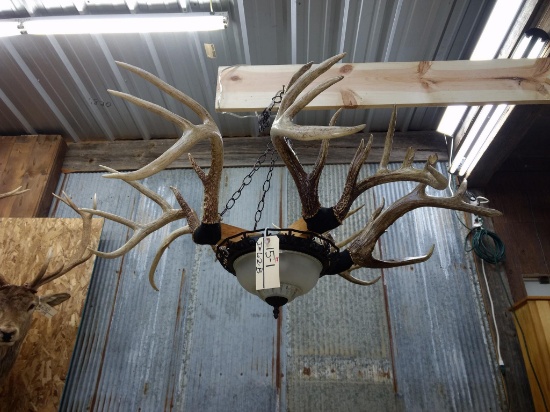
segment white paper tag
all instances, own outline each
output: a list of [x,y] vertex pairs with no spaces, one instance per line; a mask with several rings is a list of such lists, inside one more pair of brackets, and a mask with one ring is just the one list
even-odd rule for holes
[[266,236],[259,239],[256,245],[256,290],[276,288],[280,288],[279,265],[279,238],[276,236]]
[[36,309],[37,312],[48,318],[51,318],[59,312],[53,307],[44,302],[40,302]]

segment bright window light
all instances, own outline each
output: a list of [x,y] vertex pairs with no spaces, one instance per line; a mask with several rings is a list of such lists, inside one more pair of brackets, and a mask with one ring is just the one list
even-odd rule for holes
[[220,30],[227,27],[227,13],[164,13],[160,14],[104,15],[92,15],[33,18],[22,21],[23,28],[22,33],[34,35],[70,34],[122,33],[146,33],[169,32],[201,31]]

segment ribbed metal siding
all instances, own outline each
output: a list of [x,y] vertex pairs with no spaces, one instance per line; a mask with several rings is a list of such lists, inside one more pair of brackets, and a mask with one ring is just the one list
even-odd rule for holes
[[[389,329],[386,314],[383,285],[381,281],[370,287],[354,285],[337,276],[327,276],[322,278],[311,292],[291,303],[283,314],[287,319],[288,350],[287,369],[287,393],[288,411],[391,411],[403,409],[402,399],[394,392]],[[320,200],[323,205],[332,206],[338,200],[346,177],[347,167],[331,167],[326,167],[320,186]],[[366,219],[374,209],[373,197],[365,193],[357,201],[357,205],[365,203],[364,209],[350,218],[344,225],[335,232],[335,238],[340,242],[364,226]],[[300,204],[297,192],[289,175],[289,205],[287,213],[289,220],[300,216]],[[371,280],[381,275],[381,271],[363,269],[353,272],[354,276],[367,280]]]
[[[288,324],[287,397],[289,410],[356,411],[381,410],[496,411],[501,409],[503,400],[502,388],[496,374],[497,368],[471,257],[462,249],[465,233],[452,211],[422,207],[401,218],[382,236],[377,256],[386,259],[397,259],[425,254],[432,244],[436,245],[434,255],[425,263],[384,270],[384,280],[387,291],[387,302],[382,282],[366,287],[352,285],[339,278],[323,278],[312,292],[288,306]],[[342,239],[363,225],[383,197],[387,205],[414,188],[414,184],[396,183],[377,187],[358,200],[357,204],[366,203],[365,210],[352,217],[337,238]],[[320,184],[322,204],[333,204],[340,192],[347,170],[346,166],[329,166],[323,183]],[[299,214],[299,199],[294,191],[290,189],[288,214]],[[353,274],[363,279],[373,279],[381,274],[380,270],[364,269]],[[364,165],[363,175],[376,172],[376,165]],[[397,386],[397,394],[393,390],[393,378]],[[390,340],[393,348],[393,369]],[[431,191],[434,196],[441,192]]]
[[[221,268],[208,247],[194,245],[188,236],[177,240],[166,252],[155,276],[160,292],[152,291],[147,281],[147,269],[161,238],[179,224],[154,234],[122,259],[97,261],[60,410],[207,410],[211,411],[304,410],[338,411],[351,410],[500,410],[502,395],[492,348],[471,258],[462,249],[464,233],[450,210],[419,209],[397,221],[380,240],[382,258],[398,258],[425,253],[433,242],[437,245],[434,255],[427,263],[384,271],[384,280],[369,288],[353,285],[338,277],[323,277],[313,291],[283,308],[280,336],[268,306],[242,290],[234,278]],[[121,182],[102,179],[99,174],[68,174],[62,186],[81,205],[90,205],[92,194],[97,191],[102,209],[141,219],[152,218],[158,213],[151,201],[143,199]],[[260,226],[287,224],[299,217],[299,203],[293,183],[285,170],[276,168]],[[175,184],[198,211],[203,190],[191,170],[166,171],[146,180],[147,186],[171,199],[167,186]],[[402,183],[379,187],[359,199],[367,206],[335,233],[339,240],[359,229],[383,196],[388,203],[413,187]],[[262,170],[225,217],[225,222],[251,228],[264,177]],[[332,205],[339,195],[348,168],[328,165],[321,182],[321,203]],[[112,251],[129,235],[121,226],[106,221],[100,248]],[[249,169],[229,169],[224,172],[221,198],[226,202]],[[370,280],[381,274],[381,270],[360,270],[353,275]],[[58,207],[56,216],[75,216],[66,207]],[[365,165],[363,175],[376,171],[373,165]]]
[[[155,292],[147,282],[147,269],[162,238],[179,225],[174,223],[145,240],[123,258],[112,260],[98,258],[61,406],[62,410],[81,411],[89,408],[94,411],[135,410],[274,410],[278,395],[275,384],[276,324],[268,307],[256,297],[243,292],[235,278],[220,267],[209,247],[195,247],[189,236],[179,239],[167,250],[155,276],[160,292]],[[135,191],[120,182],[102,179],[99,174],[71,174],[66,177],[63,187],[81,206],[97,191],[101,209],[147,221],[158,215],[158,208],[148,199],[140,198]],[[164,171],[144,182],[148,187],[173,199],[167,186],[176,184],[194,209],[200,210],[202,187],[192,170]],[[108,251],[120,246],[127,237],[126,230],[111,222],[105,223],[100,249]],[[251,226],[251,214],[247,212],[250,202],[255,209],[258,198],[243,196],[238,205],[227,214],[233,224]],[[223,177],[222,199],[235,190],[248,170],[231,169]],[[279,201],[266,206],[264,216],[278,216]],[[280,192],[280,169],[273,178],[273,194]],[[61,205],[55,214],[60,217],[74,214]],[[255,193],[263,182],[260,178],[249,187],[248,193]]]
[[[497,365],[483,307],[477,278],[471,257],[464,249],[464,239],[467,233],[458,219],[463,219],[463,213],[443,209],[421,208],[410,213],[397,221],[381,239],[381,255],[388,259],[425,254],[433,243],[436,247],[433,255],[426,263],[385,270],[393,340],[395,351],[395,365],[399,392],[404,398],[408,410],[499,411],[503,406],[503,394],[497,374]],[[413,183],[377,187],[374,192],[377,198],[385,197],[386,202],[392,202],[415,188]],[[433,196],[450,195],[439,191],[428,190]],[[445,173],[444,167],[440,166],[440,172]]]

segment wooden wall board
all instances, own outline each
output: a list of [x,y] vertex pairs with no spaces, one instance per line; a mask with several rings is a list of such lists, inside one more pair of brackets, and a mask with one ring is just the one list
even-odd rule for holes
[[481,158],[478,165],[473,171],[468,178],[469,187],[483,188],[488,184],[493,176],[499,171],[522,172],[537,172],[550,171],[550,142],[547,137],[550,126],[550,105],[525,105],[515,107],[506,121],[497,133],[491,144]]
[[[117,170],[134,170],[143,166],[153,160],[175,143],[177,139],[159,139],[161,140],[81,143],[70,144],[62,169],[64,173],[103,171],[98,165],[106,165]],[[431,154],[436,153],[441,161],[446,161],[448,157],[444,136],[437,132],[395,132],[392,155],[390,161],[402,162],[407,148],[411,145],[417,149],[416,161],[425,161]],[[269,137],[224,138],[224,166],[229,167],[245,167],[252,166],[257,158],[265,151]],[[361,139],[368,140],[369,134],[356,134],[356,135],[335,139],[330,142],[327,164],[349,164]],[[303,164],[314,164],[319,150],[320,142],[300,142],[294,140],[292,144]],[[192,148],[191,152],[200,167],[208,167],[211,163],[209,142],[202,142]],[[373,133],[374,140],[371,152],[366,163],[379,163],[383,150],[385,133]],[[169,166],[170,169],[191,167],[187,157],[185,154]],[[281,159],[277,159],[276,165],[282,165]]]
[[529,379],[530,386],[536,411],[547,411],[550,406],[550,297],[530,297],[514,306],[516,327],[519,335],[525,338],[520,340]]
[[8,136],[0,137],[0,193],[10,191],[19,186],[31,190],[23,195],[3,199],[0,203],[0,217],[43,217],[47,216],[53,197],[52,193],[55,189],[61,172],[61,168],[66,148],[66,144],[60,135],[34,135],[32,136]]
[[[502,59],[482,61],[439,61],[364,63],[341,63],[335,65],[312,83],[311,88],[332,77],[343,76],[343,80],[329,88],[311,102],[305,109],[310,110],[335,109],[340,107],[363,108],[403,106],[443,106],[456,104],[479,105],[491,103],[534,104],[550,103],[550,94],[547,85],[550,79],[550,58],[535,59]],[[287,84],[300,65],[271,65],[255,66],[240,65],[219,67],[215,105],[218,112],[246,112],[261,111],[283,84]]]
[[485,191],[485,196],[490,199],[492,207],[502,211],[504,216],[493,219],[495,232],[502,240],[506,248],[506,259],[504,263],[514,302],[521,300],[527,296],[522,278],[527,277],[546,275],[550,274],[550,198],[547,189],[550,172],[508,172],[504,171],[495,173]]
[[[95,259],[93,257],[86,262],[60,278],[42,287],[39,291],[40,295],[48,293],[69,292],[72,297],[57,307],[58,312],[51,320],[36,313],[31,329],[24,342],[19,356],[9,375],[0,387],[0,411],[57,411],[79,324]],[[9,281],[15,284],[22,284],[38,271],[43,262],[49,247],[53,248],[54,255],[50,267],[56,267],[68,258],[72,245],[80,239],[82,223],[80,218],[2,218],[0,222],[0,266],[3,276]],[[92,247],[97,247],[103,225],[103,219],[94,219]]]

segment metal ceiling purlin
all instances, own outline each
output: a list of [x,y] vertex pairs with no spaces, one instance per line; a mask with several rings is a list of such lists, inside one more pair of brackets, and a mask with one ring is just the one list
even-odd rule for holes
[[[116,90],[126,93],[131,94],[121,73],[121,69],[117,66],[109,48],[102,35],[97,34],[92,36],[97,43],[114,75],[117,81],[117,86]],[[148,140],[151,136],[149,131],[145,125],[141,114],[136,106],[132,104],[127,104],[133,119],[141,134],[143,139]]]
[[28,81],[32,84],[35,90],[46,104],[49,109],[57,119],[69,136],[76,142],[80,140],[77,134],[68,121],[63,115],[60,110],[46,91],[37,79],[34,73],[33,73],[9,40],[5,40],[5,46],[8,52],[15,61]]
[[[83,100],[86,100],[91,94],[86,88],[58,41],[54,36],[48,36],[48,39],[63,64],[77,87]],[[90,110],[92,111],[94,118],[100,126],[101,130],[107,138],[109,140],[114,140],[114,135],[104,118],[99,109],[96,105],[90,105]]]
[[37,134],[36,130],[30,124],[22,113],[18,110],[16,106],[8,97],[0,87],[0,100],[8,107],[10,111],[24,129],[26,133],[32,135]]

